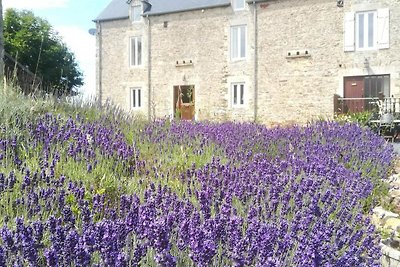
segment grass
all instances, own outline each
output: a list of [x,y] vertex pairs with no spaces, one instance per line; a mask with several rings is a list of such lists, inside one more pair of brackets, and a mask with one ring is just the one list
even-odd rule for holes
[[[316,131],[305,132],[308,128],[295,128],[292,132],[283,130],[271,130],[273,134],[263,138],[264,128],[259,128],[253,139],[245,137],[252,134],[251,130],[242,132],[244,142],[232,146],[234,133],[219,140],[218,133],[205,142],[196,124],[180,124],[188,132],[184,134],[168,131],[175,125],[168,121],[147,122],[112,106],[104,106],[101,110],[95,105],[78,103],[72,104],[52,98],[36,99],[9,91],[0,95],[0,140],[16,140],[15,149],[9,149],[0,164],[1,174],[15,173],[16,183],[14,190],[0,192],[0,225],[15,228],[15,218],[22,217],[31,222],[37,220],[46,221],[51,215],[63,217],[64,210],[56,206],[61,195],[75,217],[77,229],[83,229],[83,217],[82,202],[86,201],[93,212],[93,219],[96,223],[108,219],[105,209],[121,207],[122,195],[136,195],[144,206],[152,187],[154,191],[167,189],[168,194],[175,194],[179,200],[186,201],[194,207],[191,214],[199,211],[200,221],[205,221],[206,214],[202,213],[204,202],[211,203],[209,207],[211,218],[215,218],[221,208],[226,192],[234,188],[231,200],[234,215],[245,221],[256,204],[262,217],[271,212],[270,216],[262,219],[273,225],[278,225],[283,221],[292,222],[300,212],[308,212],[308,208],[313,205],[319,210],[328,210],[330,205],[317,198],[312,190],[302,195],[292,196],[299,185],[306,187],[305,181],[314,182],[319,194],[324,195],[329,189],[347,191],[343,185],[337,185],[334,189],[328,180],[334,167],[341,166],[351,174],[359,172],[360,177],[373,181],[374,187],[371,195],[352,206],[349,219],[357,224],[355,216],[361,206],[366,214],[389,190],[381,180],[387,166],[375,166],[374,160],[368,160],[370,151],[352,152],[346,147],[353,145],[348,143],[335,143],[336,139]],[[345,155],[337,154],[330,159],[335,165],[329,167],[324,174],[296,170],[289,164],[302,160],[307,163],[315,163],[315,168],[319,167],[319,158],[313,158],[318,151],[304,149],[320,146],[329,154],[330,150],[344,151]],[[195,266],[188,248],[181,251],[173,241],[171,249],[181,266]],[[233,261],[226,256],[227,243],[218,245],[218,254],[213,260],[213,264],[233,265]],[[351,196],[343,196],[326,220],[337,222],[342,215],[341,203],[351,201]],[[289,264],[296,260],[295,249],[286,251],[283,255],[277,256],[280,252],[277,243],[274,248],[274,257],[286,257],[285,262]],[[157,266],[154,258],[158,252],[151,247],[141,262],[145,266]],[[80,129],[69,136],[49,136],[52,127],[58,127],[57,131],[67,135],[69,131],[58,131],[63,127]],[[34,203],[34,194],[41,194],[40,189],[52,188],[56,190],[44,201],[41,197],[38,203]],[[319,219],[307,224],[302,234],[307,235],[319,224]],[[98,197],[105,197],[106,207],[93,211]],[[130,235],[127,241],[132,247],[141,242],[138,236]],[[252,225],[246,220],[239,230],[243,236]],[[159,220],[163,218],[161,205],[167,205],[160,200],[159,207],[154,208]],[[259,184],[246,184],[253,176],[261,177]],[[170,232],[171,240],[177,239],[179,230],[175,229]],[[101,256],[96,251],[93,255],[93,262],[101,262]],[[276,179],[266,183],[262,171]],[[368,133],[357,132],[366,143],[369,137]],[[246,187],[259,187],[259,196]],[[230,154],[235,148],[239,151],[236,158]],[[236,124],[233,128],[218,128],[237,132]],[[31,136],[37,133],[43,140],[39,141]],[[203,172],[202,180],[198,179],[196,171]],[[278,136],[272,143],[268,138],[274,134]],[[44,244],[51,243],[48,234],[44,239]],[[39,120],[46,125],[41,129],[38,124]],[[264,199],[275,199],[269,203],[264,203]],[[43,208],[35,213],[35,205]],[[104,142],[93,142],[103,137]],[[200,193],[211,193],[202,198]],[[51,145],[45,144],[47,139],[51,140]],[[29,181],[24,177],[30,172]],[[133,253],[127,246],[127,254]],[[143,134],[151,130],[154,134]],[[73,189],[84,188],[84,192]],[[297,248],[298,240],[292,244]],[[123,152],[132,153],[125,157]],[[19,159],[24,164],[16,164]],[[46,181],[43,177],[53,177]],[[291,199],[284,205],[286,198]],[[281,171],[275,173],[275,168]],[[345,246],[339,254],[345,251]]]

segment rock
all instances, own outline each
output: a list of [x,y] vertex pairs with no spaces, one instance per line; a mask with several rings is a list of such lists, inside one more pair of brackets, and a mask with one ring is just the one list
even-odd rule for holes
[[399,214],[394,213],[386,210],[381,207],[382,206],[378,206],[373,209],[373,213],[380,219],[395,218],[399,217]]
[[393,198],[399,198],[400,196],[400,190],[396,189],[393,189],[389,191],[389,195]]
[[393,190],[399,190],[400,188],[400,181],[398,180],[394,181],[390,183],[390,188]]
[[386,229],[390,229],[395,230],[395,231],[399,229],[400,231],[400,220],[399,218],[395,218],[391,217],[393,218],[386,218],[388,219],[384,220],[384,224],[383,228]]

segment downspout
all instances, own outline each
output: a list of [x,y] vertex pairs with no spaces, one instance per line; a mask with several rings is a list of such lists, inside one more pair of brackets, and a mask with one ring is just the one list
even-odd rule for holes
[[151,28],[150,19],[149,15],[147,15],[148,27],[148,50],[148,66],[147,70],[148,78],[148,119],[150,122],[151,118]]
[[98,47],[98,86],[98,95],[99,107],[103,106],[102,105],[102,34],[101,23],[99,20],[97,24]]
[[258,41],[258,37],[257,33],[258,29],[257,24],[257,9],[256,0],[253,0],[253,8],[254,28],[254,82],[253,80],[254,88],[254,122],[258,121],[257,120],[258,112],[258,61],[258,47],[257,45]]

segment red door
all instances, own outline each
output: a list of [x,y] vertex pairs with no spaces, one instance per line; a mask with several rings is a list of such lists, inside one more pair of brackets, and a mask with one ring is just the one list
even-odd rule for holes
[[342,110],[346,113],[351,113],[364,111],[364,107],[365,103],[364,99],[364,77],[356,76],[354,77],[345,77],[344,80],[344,98],[350,98],[345,100],[344,106],[344,110]]

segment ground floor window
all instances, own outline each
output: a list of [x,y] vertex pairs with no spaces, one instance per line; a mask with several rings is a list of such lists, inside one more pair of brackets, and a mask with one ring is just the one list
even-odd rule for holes
[[244,102],[245,94],[245,84],[243,83],[232,83],[231,87],[231,91],[232,107],[239,107],[244,105],[245,101]]
[[130,94],[131,104],[131,108],[133,109],[140,108],[141,106],[141,88],[131,88]]
[[373,75],[371,76],[365,76],[364,79],[364,91],[365,97],[379,97],[379,94],[382,93],[384,97],[390,97],[390,75]]

